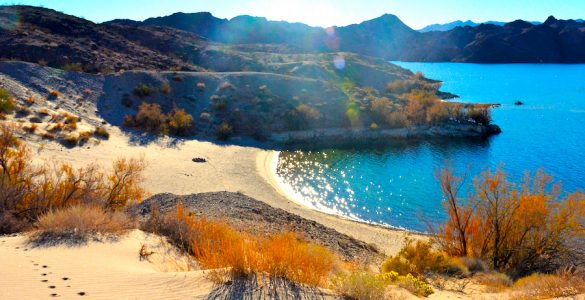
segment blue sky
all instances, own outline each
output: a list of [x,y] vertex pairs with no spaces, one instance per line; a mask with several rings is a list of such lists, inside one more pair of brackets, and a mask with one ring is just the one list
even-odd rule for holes
[[445,23],[460,19],[465,20],[470,19],[477,22],[492,20],[501,21],[512,21],[516,19],[535,21],[543,21],[550,15],[565,19],[585,18],[585,0],[356,0],[296,0],[290,1],[268,0],[69,0],[22,0],[12,1],[0,0],[4,4],[24,4],[42,6],[89,19],[96,22],[100,22],[118,18],[125,18],[140,20],[154,16],[167,15],[177,11],[188,12],[208,11],[219,17],[228,18],[243,14],[266,17],[271,20],[282,20],[305,23],[315,26],[346,25],[374,18],[386,13],[395,14],[411,27],[418,29],[433,23]]

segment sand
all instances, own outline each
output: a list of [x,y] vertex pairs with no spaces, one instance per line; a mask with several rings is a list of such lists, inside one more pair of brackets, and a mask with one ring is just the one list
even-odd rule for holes
[[[285,192],[274,177],[273,166],[277,152],[258,148],[232,145],[220,145],[209,142],[190,140],[177,142],[165,137],[148,144],[136,145],[131,142],[129,137],[115,127],[108,128],[111,134],[110,140],[103,141],[98,145],[93,145],[68,149],[55,143],[45,143],[37,152],[37,160],[51,162],[66,161],[80,168],[92,162],[108,168],[116,157],[144,157],[148,165],[143,186],[152,194],[161,193],[186,194],[222,191],[240,192],[270,205],[318,222],[326,226],[353,237],[375,245],[387,254],[394,254],[400,249],[406,236],[421,237],[405,231],[391,229],[350,220],[316,211],[298,203]],[[204,163],[196,163],[191,160],[196,157],[204,158],[208,161]]]
[[[0,299],[43,299],[57,297],[61,299],[81,299],[85,298],[98,299],[204,299],[214,288],[213,283],[206,279],[202,270],[185,271],[185,260],[171,258],[165,253],[169,248],[156,237],[135,229],[115,242],[91,242],[87,245],[78,247],[58,246],[39,248],[28,245],[26,236],[0,237]],[[151,250],[156,252],[151,262],[139,259],[139,250],[142,244],[147,244]]]

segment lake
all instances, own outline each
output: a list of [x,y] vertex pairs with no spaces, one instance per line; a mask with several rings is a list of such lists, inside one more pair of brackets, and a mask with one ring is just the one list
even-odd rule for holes
[[[493,114],[494,123],[500,126],[504,132],[485,141],[449,141],[443,140],[413,141],[400,141],[388,146],[364,150],[333,149],[320,151],[306,151],[284,152],[280,154],[276,172],[285,186],[296,199],[309,207],[359,220],[418,231],[426,231],[426,221],[441,221],[444,217],[441,204],[442,196],[434,174],[448,161],[459,174],[465,173],[469,179],[487,168],[495,168],[501,164],[513,180],[521,180],[526,170],[533,172],[542,167],[569,191],[585,187],[585,65],[558,65],[516,64],[494,65],[451,63],[395,63],[414,72],[422,71],[426,77],[443,81],[442,89],[460,96],[456,101],[479,103],[501,103],[501,107],[494,109]],[[522,107],[513,105],[517,99],[525,103]]]

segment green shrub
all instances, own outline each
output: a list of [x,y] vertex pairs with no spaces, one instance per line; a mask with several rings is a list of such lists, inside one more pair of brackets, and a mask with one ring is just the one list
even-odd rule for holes
[[150,96],[156,93],[156,90],[152,87],[146,84],[141,84],[136,87],[135,88],[133,92],[135,96],[142,98]]
[[387,281],[381,276],[369,272],[357,271],[349,273],[339,274],[332,279],[332,283],[335,291],[341,295],[351,299],[366,300],[383,299],[387,285]]
[[415,243],[411,240],[406,240],[405,245],[396,256],[390,257],[382,264],[382,272],[387,273],[393,271],[397,272],[400,275],[405,275],[412,274],[416,276],[421,276],[428,272],[444,272],[448,261],[448,257],[442,253],[434,250],[431,243],[418,241]]
[[15,111],[16,103],[13,97],[6,89],[2,88],[0,88],[0,113],[10,114]]

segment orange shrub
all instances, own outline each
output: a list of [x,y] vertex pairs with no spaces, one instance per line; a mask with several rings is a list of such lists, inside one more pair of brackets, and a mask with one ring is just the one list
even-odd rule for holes
[[137,114],[133,116],[125,116],[124,126],[139,128],[147,131],[164,134],[188,135],[193,127],[193,119],[191,115],[186,113],[183,109],[176,108],[167,114],[164,114],[159,104],[149,104],[144,102],[139,106]]
[[437,240],[446,251],[454,255],[472,256],[481,258],[495,269],[504,271],[513,277],[517,277],[537,271],[551,272],[566,264],[578,264],[583,263],[585,232],[585,195],[579,191],[572,193],[563,193],[559,185],[553,185],[551,176],[542,171],[532,174],[527,174],[522,184],[516,185],[508,180],[506,173],[500,167],[494,172],[487,170],[475,179],[474,192],[470,198],[464,198],[459,195],[460,179],[454,176],[450,169],[444,170],[439,177],[445,199],[445,207],[448,219],[438,230]]
[[130,201],[140,201],[146,194],[140,186],[142,180],[141,173],[145,167],[143,159],[120,159],[114,162],[113,170],[109,173],[105,173],[96,166],[92,165],[77,169],[65,163],[56,165],[36,166],[31,163],[33,158],[28,148],[13,133],[14,129],[5,125],[0,127],[0,215],[10,214],[24,220],[33,221],[40,215],[53,210],[82,204],[92,204],[99,205],[110,210],[120,210]]
[[256,274],[267,274],[272,277],[313,285],[324,285],[326,279],[333,269],[337,258],[328,250],[320,246],[302,241],[293,233],[285,232],[267,238],[243,232],[239,232],[224,222],[197,218],[189,214],[182,205],[178,205],[176,211],[161,217],[155,212],[151,217],[149,230],[155,231],[167,236],[184,249],[190,252],[203,268],[210,269],[208,274],[214,281],[223,282],[238,277]]
[[58,98],[60,94],[60,92],[56,90],[50,90],[49,95],[54,98]]

